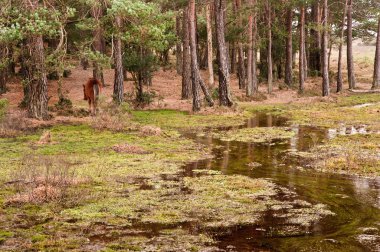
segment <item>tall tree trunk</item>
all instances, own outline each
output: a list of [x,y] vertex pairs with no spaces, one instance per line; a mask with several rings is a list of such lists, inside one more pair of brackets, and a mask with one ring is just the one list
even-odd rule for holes
[[[43,39],[41,35],[35,35],[28,39],[28,44],[30,55],[29,79],[28,82],[29,88],[28,111],[29,116],[40,120],[44,120],[48,119],[48,101],[47,78],[45,66],[45,59],[44,52]],[[34,1],[36,7],[38,5],[38,1]]]
[[225,14],[226,4],[225,0],[214,0],[216,33],[218,49],[219,81],[219,97],[220,105],[225,106],[232,106],[233,104],[230,93],[230,79],[228,65],[228,53],[225,42]]
[[206,7],[206,11],[207,29],[207,53],[208,55],[207,60],[208,64],[209,80],[209,86],[212,87],[214,86],[214,79],[213,60],[213,49],[212,30],[212,5],[210,2]]
[[[331,33],[330,31],[328,35],[329,39],[328,54],[328,68],[330,71],[331,67],[330,69],[331,63],[331,59],[333,47],[333,40],[331,34]],[[332,29],[331,25],[330,28],[331,29]]]
[[268,50],[267,57],[268,55],[268,93],[271,94],[273,90],[273,71],[272,52],[272,15],[271,6],[269,0],[267,0],[266,3],[267,18],[267,22]]
[[[236,43],[237,42],[233,41],[229,44],[231,45],[227,44],[228,51],[232,52],[231,53],[229,61],[230,66],[229,64],[230,73],[233,74],[237,74],[237,78],[238,76],[238,74],[236,70],[237,62],[237,52]],[[236,16],[237,14],[237,9],[236,2],[237,1],[233,0],[233,15]]]
[[200,64],[200,69],[205,70],[208,68],[208,48],[207,43],[204,47],[203,45],[203,49],[202,58]]
[[343,17],[341,25],[340,37],[339,42],[339,49],[338,64],[337,83],[337,92],[339,92],[343,91],[343,77],[342,70],[343,66],[342,61],[343,52],[344,34],[344,29],[346,20],[347,12],[347,8],[348,0],[345,0],[344,11]]
[[299,92],[302,93],[304,92],[305,70],[304,72],[305,66],[304,68],[305,61],[304,63],[305,57],[304,58],[305,52],[305,8],[303,5],[300,10],[300,22],[299,20],[300,25],[300,29],[299,48]]
[[[103,31],[99,24],[99,19],[103,16],[103,12],[102,7],[100,2],[96,2],[94,6],[93,6],[91,10],[92,16],[97,22],[96,28],[94,29],[93,34],[93,50],[99,53],[104,53],[103,42]],[[93,78],[95,78],[101,81],[103,86],[105,86],[103,73],[102,68],[97,62],[93,62]]]
[[177,37],[176,48],[176,66],[177,74],[180,75],[182,74],[182,64],[183,66],[182,60],[182,56],[181,35],[182,33],[181,28],[182,24],[181,22],[181,18],[180,14],[177,14],[176,19],[176,33]]
[[236,49],[235,42],[232,42],[231,45],[231,51],[230,49],[231,53],[230,60],[231,61],[230,66],[230,72],[231,74],[235,74],[236,72],[236,67],[237,63],[236,58]]
[[305,14],[304,37],[304,54],[303,52],[304,58],[304,80],[306,81],[308,77],[308,52],[309,54],[308,48],[308,44],[307,40],[308,34],[308,28],[307,30],[308,24],[308,17],[307,12],[305,7]]
[[188,8],[184,8],[186,9],[183,12],[183,17],[182,38],[183,55],[182,57],[183,61],[182,72],[182,93],[181,98],[184,99],[189,99],[191,96],[191,67],[190,46],[189,29],[189,25]]
[[374,75],[372,89],[376,89],[380,88],[380,18],[379,16],[378,23],[377,39],[376,46],[375,64],[374,67]]
[[7,57],[9,61],[8,64],[8,77],[10,76],[14,76],[16,73],[16,64],[14,58],[14,51],[12,47],[10,47],[12,46],[8,47]]
[[256,5],[256,0],[249,0],[249,5],[252,9],[249,16],[248,21],[248,37],[249,41],[248,48],[248,58],[247,71],[248,81],[246,90],[246,94],[249,98],[251,96],[258,91],[257,88],[257,81],[256,70],[257,66],[256,61],[256,44],[257,26],[256,13],[253,9]]
[[[90,65],[88,58],[87,58],[83,56],[83,57],[80,58],[80,63],[83,69],[83,70],[87,70]],[[81,37],[85,37],[85,31],[81,30],[79,32],[79,36]]]
[[[44,48],[43,39],[42,35],[31,35],[27,40],[27,45],[28,55],[29,61],[24,70],[26,75],[26,82],[25,95],[26,93],[25,99],[28,111],[28,115],[29,117],[41,120],[48,120],[48,101],[47,78],[45,62]],[[39,6],[39,0],[30,0],[28,1],[24,1],[23,3],[26,10],[30,10],[32,14]]]
[[[0,94],[4,94],[5,93],[7,88],[6,89],[7,76],[8,68],[7,64],[3,64],[7,61],[7,57],[6,46],[0,44]],[[5,62],[1,62],[1,60],[3,61]]]
[[321,72],[321,33],[319,28],[321,23],[320,16],[320,6],[319,1],[321,0],[317,0],[313,3],[312,8],[311,16],[313,24],[312,27],[313,27],[310,31],[311,41],[310,48],[310,52],[309,67],[313,75],[319,76]]
[[[248,46],[247,65],[247,80],[246,95],[249,97],[253,95],[253,69],[252,65],[253,57],[253,52],[254,48],[253,47],[253,10],[251,10],[248,19],[248,32],[247,30],[248,38]],[[253,6],[253,0],[249,0],[249,7],[252,8]]]
[[[257,68],[257,35],[258,31],[257,22],[257,13],[256,10],[253,16],[253,35],[252,33],[253,41],[252,46],[253,50],[252,59],[252,81],[253,79],[252,85],[252,89],[254,94],[258,93],[258,87]],[[257,0],[253,0],[253,6],[256,6],[257,2]]]
[[322,74],[323,82],[322,86],[323,86],[322,95],[325,96],[329,96],[330,92],[329,74],[328,63],[328,27],[329,29],[328,22],[328,0],[324,0],[323,9],[323,33],[322,54]]
[[[243,39],[243,35],[241,35],[239,36],[238,47],[238,71],[239,83],[239,87],[240,89],[244,89],[246,86],[246,75],[245,71],[244,54],[244,50],[242,41]],[[241,11],[241,0],[235,0],[237,15],[238,13],[238,26],[241,30],[242,26],[242,19],[240,11]]]
[[352,0],[348,0],[347,13],[347,65],[348,75],[349,89],[355,89],[356,87],[356,83],[354,69],[353,47],[352,23],[352,15],[353,9],[352,4]]
[[214,102],[211,97],[201,77],[198,64],[197,50],[196,35],[196,15],[195,0],[189,0],[189,15],[190,43],[191,65],[192,86],[193,100],[193,111],[199,111],[201,107],[199,91],[198,87],[200,86],[204,94],[206,99],[210,106],[214,106]]
[[120,16],[116,16],[115,19],[115,26],[117,30],[118,34],[115,37],[114,57],[115,69],[114,88],[113,95],[113,99],[115,103],[120,104],[123,102],[124,90],[124,78],[123,74],[122,53],[122,43],[121,38],[119,33],[122,25],[122,22]]
[[[305,82],[308,78],[308,60],[307,51],[306,46],[307,48],[306,36],[307,38],[306,32],[306,28],[305,28],[304,43],[304,53],[303,51],[304,59],[304,69],[303,67],[304,72],[304,76]],[[305,27],[307,26],[306,21],[305,23]],[[306,17],[306,12],[305,15]]]
[[292,34],[293,30],[292,28],[293,20],[293,10],[291,6],[287,11],[287,32],[286,53],[285,74],[285,82],[289,87],[292,86],[293,80],[293,38]]

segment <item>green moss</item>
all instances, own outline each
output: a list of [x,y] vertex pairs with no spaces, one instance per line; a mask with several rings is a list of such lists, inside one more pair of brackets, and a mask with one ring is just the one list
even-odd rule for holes
[[5,113],[8,106],[8,101],[5,99],[0,99],[0,120],[3,117]]
[[287,110],[289,105],[287,104],[257,104],[253,105],[250,103],[239,103],[240,107],[246,111],[247,111],[253,114],[256,113],[268,113],[276,115],[277,114],[281,115],[282,114]]
[[330,104],[320,104],[317,106],[313,106],[303,109],[295,109],[287,112],[293,122],[298,124],[319,126],[335,128],[340,124],[347,125],[367,125],[370,130],[380,130],[380,118],[378,115],[378,111],[380,108],[380,104],[372,106],[359,108],[351,107],[340,107],[334,106]]
[[8,238],[13,237],[14,233],[10,231],[2,230],[0,230],[0,237],[3,238]]
[[380,95],[375,93],[376,94],[355,94],[343,97],[339,97],[337,102],[339,106],[353,106],[363,104],[372,103],[376,103],[380,102]]
[[[69,190],[71,196],[74,191],[74,198],[69,198],[63,202],[53,202],[39,205],[29,204],[20,206],[4,205],[0,215],[4,217],[0,219],[0,228],[8,227],[12,229],[21,224],[29,228],[18,230],[18,236],[29,238],[36,234],[41,234],[41,223],[54,227],[53,234],[59,232],[67,237],[68,243],[53,242],[50,238],[37,235],[33,239],[35,244],[34,248],[40,250],[62,246],[64,248],[72,247],[76,249],[86,242],[81,239],[74,239],[77,232],[67,228],[64,220],[79,218],[84,226],[101,220],[109,224],[120,224],[124,228],[130,225],[132,221],[141,218],[140,212],[154,204],[159,204],[159,196],[165,193],[171,193],[174,189],[167,186],[179,188],[178,183],[163,180],[163,176],[175,176],[182,171],[181,167],[186,162],[200,159],[208,153],[204,147],[189,140],[172,131],[165,131],[159,136],[143,136],[137,132],[121,133],[116,133],[108,131],[97,131],[85,125],[77,126],[57,126],[50,129],[52,140],[52,144],[40,145],[36,144],[40,137],[41,133],[9,139],[0,139],[1,164],[0,175],[2,181],[13,181],[19,172],[35,169],[40,166],[44,167],[46,157],[57,167],[69,163],[76,180],[82,182]],[[126,154],[114,152],[111,147],[116,144],[131,144],[135,146],[140,146],[151,154]],[[1,204],[14,195],[15,191],[12,186],[6,186],[1,182],[0,191]],[[144,184],[163,189],[157,191],[140,189]]]
[[[205,147],[182,137],[178,133],[167,129],[186,129],[237,125],[241,124],[250,113],[235,115],[189,115],[181,112],[167,111],[133,111],[134,120],[142,124],[153,124],[164,128],[163,134],[156,136],[144,136],[137,132],[117,133],[109,131],[97,131],[86,125],[70,126],[58,126],[50,128],[52,140],[52,144],[40,145],[36,144],[42,133],[10,139],[0,139],[0,174],[1,180],[9,181],[21,169],[43,166],[43,158],[50,157],[56,166],[68,162],[79,184],[69,189],[75,192],[77,198],[69,198],[65,204],[61,202],[42,203],[37,206],[33,204],[19,206],[5,205],[1,211],[0,228],[8,228],[22,239],[33,239],[33,249],[38,250],[70,249],[83,250],[88,244],[88,239],[95,234],[100,234],[99,241],[91,241],[97,249],[114,250],[165,250],[169,248],[175,250],[196,251],[212,245],[213,241],[209,236],[202,234],[190,234],[188,230],[177,229],[161,231],[152,238],[141,235],[132,237],[125,231],[131,231],[135,226],[167,228],[188,223],[195,225],[201,230],[228,228],[250,224],[257,224],[269,206],[283,204],[276,200],[276,195],[280,190],[270,181],[239,176],[226,176],[216,172],[194,172],[201,177],[182,177],[183,165],[187,162],[200,159],[209,153]],[[150,154],[140,154],[116,153],[111,147],[117,144],[128,144],[141,147]],[[269,128],[256,139],[276,139],[290,133],[282,128],[279,132]],[[4,202],[15,193],[15,189],[2,183],[0,187],[0,202]],[[22,250],[29,246],[21,243],[16,245]],[[56,233],[62,238],[55,242],[53,238]],[[305,220],[316,220],[311,216],[305,216]],[[253,132],[244,132],[244,140],[247,135]],[[306,215],[316,215],[313,211]],[[18,229],[19,224],[26,228]],[[286,201],[287,206],[293,204]]]
[[266,128],[250,128],[235,130],[225,132],[213,133],[214,137],[219,138],[224,141],[229,141],[250,142],[259,143],[270,142],[276,140],[280,140],[289,139],[295,135],[295,133],[287,128],[273,127],[273,128],[270,127]]
[[[379,114],[380,106],[380,96],[377,94],[354,94],[354,95],[338,97],[336,101],[330,102],[315,102],[304,104],[305,103],[283,104],[255,105],[245,103],[240,106],[251,113],[262,112],[283,116],[289,118],[290,122],[294,124],[307,125],[335,128],[340,124],[347,125],[368,125],[369,130],[380,131],[380,118]],[[355,105],[366,104],[369,103],[373,105],[364,107],[355,107]]]
[[134,220],[139,219],[143,223],[152,223],[164,225],[168,225],[177,224],[185,222],[195,222],[204,227],[212,226],[221,227],[240,225],[251,223],[255,223],[261,212],[265,210],[265,202],[261,202],[253,200],[254,195],[275,195],[274,185],[267,181],[251,179],[241,176],[233,176],[216,175],[197,178],[185,178],[184,185],[190,193],[183,193],[180,189],[180,182],[173,182],[171,186],[167,181],[159,181],[154,183],[156,189],[152,190],[136,191],[131,191],[127,197],[108,197],[102,200],[74,209],[66,210],[63,214],[86,221],[94,220],[92,219],[107,221],[111,218],[118,218],[125,224]]
[[184,112],[169,110],[156,110],[152,111],[132,111],[133,119],[141,124],[154,125],[164,128],[181,129],[190,129],[211,128],[233,126],[245,124],[244,123],[247,117],[243,114],[223,114],[219,115],[215,114],[206,115],[194,114],[188,114]]
[[43,240],[47,239],[47,236],[42,234],[35,234],[37,235],[33,235],[31,238],[32,243],[35,243],[45,241]]
[[358,135],[340,136],[329,141],[323,145],[314,148],[309,152],[313,155],[308,155],[308,159],[313,161],[315,167],[321,170],[328,172],[351,174],[370,176],[380,176],[380,159],[378,155],[380,152],[380,134],[369,134],[365,135],[359,134]]

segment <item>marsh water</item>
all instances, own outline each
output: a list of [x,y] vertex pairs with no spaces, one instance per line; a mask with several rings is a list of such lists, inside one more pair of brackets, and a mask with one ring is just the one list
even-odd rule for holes
[[[217,170],[228,175],[238,174],[254,178],[265,178],[298,194],[299,199],[315,204],[321,203],[326,205],[335,215],[326,217],[311,226],[305,234],[299,235],[273,234],[272,230],[277,226],[285,224],[271,215],[269,211],[257,226],[240,227],[218,237],[220,248],[229,251],[380,251],[380,242],[378,229],[380,228],[380,180],[341,175],[335,175],[317,172],[306,164],[302,164],[285,154],[290,151],[305,151],[339,134],[356,134],[365,133],[365,128],[348,128],[330,129],[302,126],[289,126],[286,119],[264,114],[259,114],[240,127],[273,127],[288,126],[296,133],[294,137],[288,141],[260,144],[236,142],[225,142],[213,138],[211,133],[201,136],[190,134],[186,135],[208,146],[212,149],[213,158],[188,164],[185,169],[189,171],[196,169],[206,169]],[[254,167],[247,165],[253,162],[258,165]],[[227,128],[218,131],[228,130]]]

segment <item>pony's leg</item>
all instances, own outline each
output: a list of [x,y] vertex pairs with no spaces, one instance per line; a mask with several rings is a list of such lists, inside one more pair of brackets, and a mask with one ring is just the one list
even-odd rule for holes
[[97,114],[98,110],[98,97],[95,96],[94,99],[94,106],[95,116]]
[[92,115],[95,116],[96,114],[95,104],[95,100],[92,100]]
[[89,109],[89,113],[92,114],[92,110],[91,99],[88,99]]
[[87,98],[86,91],[86,87],[84,84],[83,86],[84,100],[89,100]]

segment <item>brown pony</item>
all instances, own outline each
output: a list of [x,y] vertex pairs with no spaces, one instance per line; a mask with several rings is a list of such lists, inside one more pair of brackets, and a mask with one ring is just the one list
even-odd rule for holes
[[90,115],[94,115],[96,114],[97,100],[101,91],[102,87],[100,81],[95,78],[90,78],[85,85],[83,85],[84,96],[84,100],[88,100],[89,106],[89,112],[92,114]]

